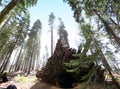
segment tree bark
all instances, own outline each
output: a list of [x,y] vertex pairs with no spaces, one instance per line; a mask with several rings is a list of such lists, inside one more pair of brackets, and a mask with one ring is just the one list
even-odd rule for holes
[[5,19],[10,12],[17,4],[18,0],[13,0],[1,11],[0,16],[0,26],[1,24]]
[[15,71],[18,71],[20,68],[20,64],[21,60],[20,62],[20,56],[22,52],[23,46],[23,44],[20,50],[19,54],[16,61],[15,67]]
[[116,86],[118,89],[120,89],[120,85],[119,84],[114,77],[111,71],[111,68],[108,63],[100,47],[99,46],[98,42],[94,39],[95,44],[97,49],[100,50],[100,56],[102,60],[104,65],[108,71],[111,77],[113,82]]
[[31,67],[34,54],[34,51],[35,47],[34,49],[35,45],[35,39],[33,42],[31,54],[29,61],[28,69],[27,74],[30,74]]
[[92,34],[91,30],[89,34],[90,34],[90,39],[93,40],[94,44],[97,50],[98,49],[100,52],[100,56],[104,65],[108,71],[114,83],[118,89],[120,89],[120,85],[119,84],[115,79],[111,71],[111,68],[108,63],[99,45],[97,41],[94,37],[95,36],[92,36],[91,32]]
[[51,32],[51,55],[53,55],[53,25],[52,23]]

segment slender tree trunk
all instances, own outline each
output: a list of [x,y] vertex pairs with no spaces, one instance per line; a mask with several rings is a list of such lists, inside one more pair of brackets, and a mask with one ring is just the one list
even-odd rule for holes
[[108,71],[110,75],[111,76],[114,83],[118,89],[120,89],[120,85],[119,84],[115,79],[111,71],[111,68],[108,63],[99,45],[97,41],[94,37],[93,35],[92,37],[92,32],[90,30],[89,35],[90,33],[90,39],[93,40],[94,44],[97,50],[98,49],[100,52],[100,56],[104,65]]
[[23,46],[23,44],[20,50],[19,54],[16,60],[15,69],[15,71],[18,71],[20,68],[20,57],[22,52]]
[[51,55],[53,55],[53,25],[52,23],[51,32]]
[[40,39],[38,39],[37,45],[36,50],[37,48],[36,54],[35,58],[36,56],[35,60],[36,58],[35,62],[36,66],[35,65],[34,70],[37,69],[41,68],[40,67],[40,47],[41,49],[40,44]]
[[18,52],[18,49],[15,53],[14,58],[11,65],[9,69],[10,72],[11,70],[14,71],[15,67],[15,65],[13,68],[13,63],[15,63]]
[[3,68],[1,72],[3,73],[6,68],[10,58],[12,53],[12,50],[11,53],[9,53],[6,59],[4,60],[6,60],[4,64]]
[[17,39],[15,43],[13,45],[8,55],[5,60],[6,60],[6,61],[1,72],[3,73],[6,68],[10,58],[13,51],[15,47],[16,43],[18,39]]
[[118,25],[110,16],[110,21],[111,19],[112,23],[116,24],[115,25],[118,29],[119,31],[120,29],[119,23]]
[[[21,60],[20,69],[22,72],[24,68],[25,58],[26,52],[25,51],[27,50],[22,50],[24,51],[21,57]],[[23,60],[22,61],[22,59],[23,59]]]
[[24,62],[22,70],[24,73],[27,73],[27,69],[28,63],[28,59],[27,59],[25,60],[24,61]]
[[12,46],[10,50],[9,54],[5,60],[6,60],[6,61],[2,70],[2,73],[4,71],[8,63],[12,53],[19,39],[22,29],[21,29],[16,39],[15,40],[15,41]]
[[4,59],[3,58],[2,64],[0,68],[0,72],[2,73],[2,70],[5,65],[5,64],[8,54],[7,54]]
[[97,15],[104,25],[106,29],[106,30],[110,36],[111,34],[117,43],[120,48],[120,39],[114,32],[104,19],[96,12],[98,11],[95,11],[96,15]]
[[0,30],[1,31],[6,25],[10,20],[11,18],[11,16],[10,16],[1,27]]
[[34,54],[34,51],[35,47],[34,49],[35,45],[35,41],[33,41],[33,46],[32,44],[33,48],[32,46],[31,56],[29,61],[28,70],[27,74],[30,74],[32,62]]
[[[34,51],[33,56],[33,60],[31,66],[31,70],[34,70],[35,66],[35,61],[37,58],[35,57],[37,57],[36,53],[38,52]],[[34,49],[35,49],[35,48],[34,47]]]
[[108,63],[100,47],[99,46],[98,41],[97,43],[96,39],[94,39],[95,44],[97,49],[101,50],[100,51],[100,56],[104,64],[104,65],[108,71],[114,83],[118,89],[120,89],[120,85],[119,84],[114,77],[111,71],[111,68]]

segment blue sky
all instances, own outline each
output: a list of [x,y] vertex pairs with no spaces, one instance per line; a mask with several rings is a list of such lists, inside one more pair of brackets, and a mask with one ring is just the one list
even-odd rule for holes
[[[73,17],[73,11],[72,11],[70,6],[66,3],[62,1],[64,0],[38,0],[38,1],[37,5],[33,6],[34,7],[29,8],[30,14],[30,18],[31,24],[30,22],[31,26],[32,26],[34,22],[38,19],[40,19],[40,20],[42,24],[42,29],[41,44],[41,49],[42,53],[41,55],[42,57],[45,53],[45,47],[47,44],[48,48],[50,54],[50,29],[48,25],[48,21],[50,13],[53,12],[56,18],[54,28],[54,47],[55,47],[58,37],[56,34],[57,34],[58,22],[58,18],[60,17],[64,23],[65,27],[65,29],[68,33],[68,37],[69,43],[71,48],[77,48],[78,45],[76,44],[79,44],[79,40],[80,36],[79,38],[78,33],[79,31],[78,30],[79,26],[78,25],[75,21]],[[4,7],[0,7],[0,12],[3,8]]]
[[64,0],[38,0],[38,2],[36,6],[30,8],[31,17],[31,21],[33,22],[37,19],[39,19],[43,22],[47,22],[46,23],[48,22],[48,17],[51,12],[53,12],[56,17],[61,17],[63,19],[64,23],[68,24],[69,23],[73,23],[71,24],[75,23],[73,16],[73,12],[71,11],[71,7],[68,7],[70,6],[62,1]]
[[53,12],[56,18],[54,28],[54,47],[57,41],[58,37],[56,36],[57,32],[56,32],[58,24],[58,17],[62,18],[62,22],[63,21],[66,28],[65,27],[65,31],[66,29],[69,35],[68,37],[69,39],[69,43],[72,48],[76,48],[78,46],[75,44],[79,43],[78,40],[79,40],[78,37],[78,27],[79,27],[77,23],[75,21],[73,17],[73,12],[71,10],[71,6],[70,8],[68,4],[63,2],[63,0],[38,0],[38,2],[36,6],[30,8],[29,11],[30,9],[31,23],[31,27],[34,21],[35,23],[36,19],[40,19],[40,20],[42,23],[42,42],[41,47],[43,51],[44,49],[46,44],[48,45],[49,51],[50,49],[50,29],[48,25],[48,21],[50,13]]

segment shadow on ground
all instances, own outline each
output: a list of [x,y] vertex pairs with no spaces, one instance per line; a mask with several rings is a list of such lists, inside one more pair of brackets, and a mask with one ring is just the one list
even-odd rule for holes
[[30,89],[62,89],[57,87],[56,87],[52,85],[41,82],[37,82],[37,83],[33,85]]

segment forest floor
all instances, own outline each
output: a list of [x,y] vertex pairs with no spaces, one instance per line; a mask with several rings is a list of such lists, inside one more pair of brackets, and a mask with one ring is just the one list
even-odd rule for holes
[[19,75],[15,76],[12,78],[8,78],[9,81],[4,83],[0,83],[0,89],[6,89],[8,85],[9,86],[11,84],[15,85],[17,88],[18,89],[61,89],[52,85],[48,84],[42,82],[36,78],[35,74],[31,74],[33,75],[23,76]]
[[0,84],[0,89],[4,88],[2,89],[7,88],[7,85],[8,87],[11,83],[12,84],[17,86],[17,89],[30,89],[36,82],[36,78],[33,76],[24,77],[22,76],[17,76],[11,79],[7,82],[3,83]]
[[[56,87],[52,85],[44,83],[40,81],[38,81],[38,79],[34,76],[36,75],[22,76],[16,75],[18,76],[16,76],[13,78],[9,79],[9,81],[4,83],[0,83],[0,89],[4,89],[11,84],[13,84],[17,86],[17,89],[62,89],[57,87]],[[105,87],[103,84],[99,84],[95,83],[93,84],[87,87],[89,88],[86,89],[88,89],[116,89],[111,86],[107,86],[106,88]],[[76,85],[74,89],[81,89],[79,88],[85,86],[85,83],[80,83],[82,84],[77,84],[77,87]]]
[[[39,81],[39,83],[37,80],[33,81],[25,81],[27,80],[23,81],[17,81],[13,79],[5,83],[1,83],[0,85],[0,89],[7,89],[5,88],[11,84],[13,84],[17,86],[17,89],[61,89],[63,88],[59,88],[49,84],[43,83]],[[88,88],[86,89],[117,89],[113,87],[109,87],[111,86],[105,88],[103,85],[99,84],[93,84],[92,86],[88,86]],[[75,88],[72,89],[79,89],[83,88],[84,85],[85,87],[85,83],[80,83],[82,84],[78,84]],[[30,77],[29,77],[27,78],[32,78]],[[71,89],[69,88],[68,88],[66,89]],[[33,79],[33,76],[32,77]]]

